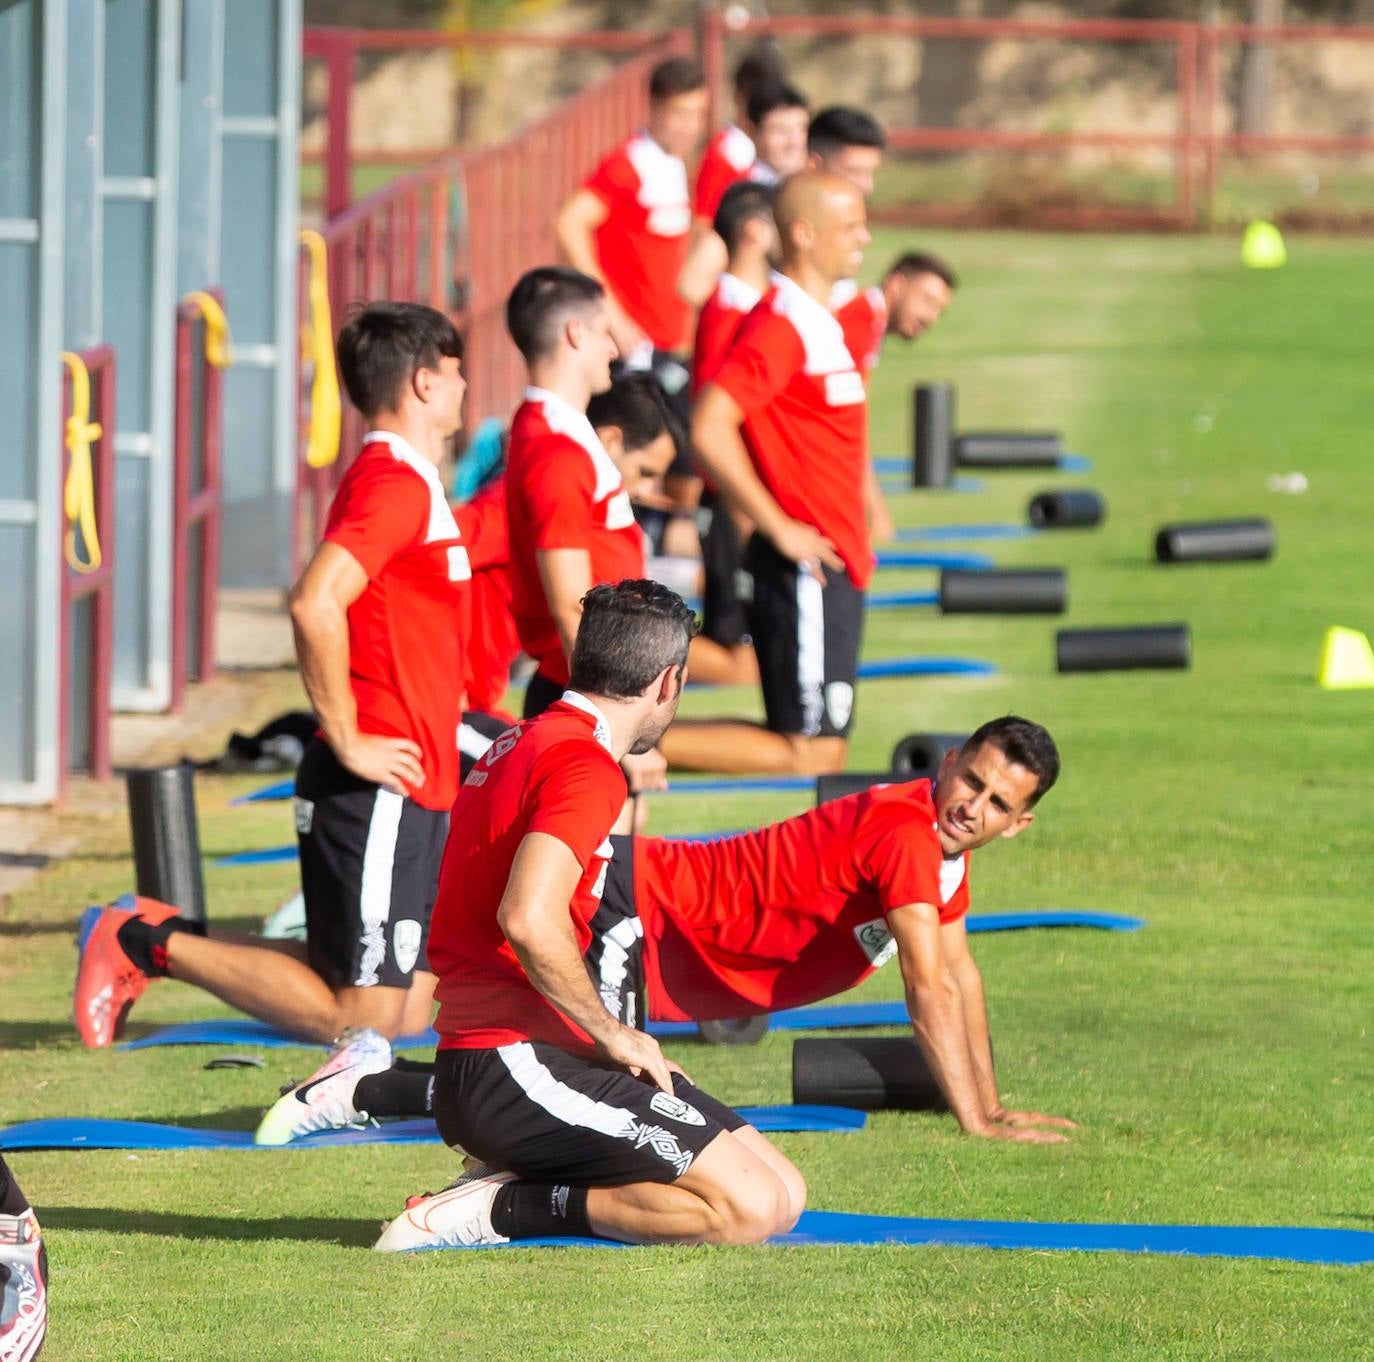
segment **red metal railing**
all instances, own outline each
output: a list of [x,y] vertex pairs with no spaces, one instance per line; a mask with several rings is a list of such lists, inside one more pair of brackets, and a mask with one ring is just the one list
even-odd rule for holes
[[443,155],[449,148],[433,145],[397,152],[351,146],[350,103],[359,53],[368,52],[491,50],[513,48],[593,51],[619,55],[633,55],[663,41],[660,35],[630,30],[600,30],[567,33],[453,32],[426,30],[366,30],[312,26],[303,31],[303,57],[323,61],[326,71],[325,144],[320,158],[324,165],[324,209],[326,220],[336,217],[353,202],[351,179],[353,162],[360,159],[379,160],[431,161]]
[[1374,154],[1374,135],[1224,132],[1219,127],[1221,50],[1243,44],[1301,44],[1332,41],[1374,44],[1374,26],[1208,24],[1159,20],[1033,20],[876,16],[792,16],[727,22],[718,9],[710,8],[702,21],[702,55],[718,105],[726,71],[725,46],[728,40],[879,36],[896,39],[1035,40],[1106,43],[1159,43],[1173,45],[1177,108],[1174,128],[1169,131],[1042,130],[987,127],[895,126],[887,132],[893,150],[912,152],[985,151],[1069,151],[1078,149],[1165,150],[1174,155],[1175,203],[1161,216],[1177,226],[1192,227],[1212,218],[1217,192],[1217,165],[1221,154],[1303,151],[1318,155]]
[[[191,294],[177,306],[176,340],[171,662],[171,712],[178,712],[184,702],[187,680],[208,681],[215,675],[215,610],[219,576],[222,487],[222,371],[211,359],[206,308]],[[204,292],[222,308],[223,292],[214,287]]]
[[[64,558],[61,579],[59,741],[59,794],[65,787],[66,777],[73,764],[101,780],[113,774],[110,732],[114,605],[114,445],[116,425],[116,353],[111,345],[101,345],[78,353],[91,381],[89,420],[101,428],[90,442],[93,523],[99,547],[88,541],[77,515],[69,516],[64,504],[62,531]],[[65,488],[73,470],[66,436],[73,411],[73,384],[70,370],[64,368],[61,466]],[[73,640],[79,633],[89,638],[89,657],[83,695],[78,696],[77,678],[73,676]],[[73,753],[72,719],[78,706],[83,713],[85,753]]]
[[[328,249],[330,302],[336,329],[349,304],[383,298],[423,302],[454,315],[465,333],[468,392],[464,424],[472,430],[487,416],[508,413],[525,384],[523,366],[505,331],[504,304],[510,289],[524,270],[559,257],[553,226],[557,209],[615,144],[631,134],[646,114],[648,71],[667,55],[691,49],[688,34],[680,30],[663,37],[635,36],[640,50],[608,76],[505,143],[447,156],[378,190],[330,221],[322,232]],[[299,532],[312,544],[319,538],[329,497],[364,432],[358,412],[344,400],[339,461],[322,471],[299,464],[297,499]]]

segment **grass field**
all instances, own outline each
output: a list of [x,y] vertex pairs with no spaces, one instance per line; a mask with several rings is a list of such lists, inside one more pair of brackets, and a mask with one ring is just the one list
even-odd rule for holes
[[[1055,676],[1052,620],[874,613],[866,653],[961,652],[997,663],[993,679],[865,683],[851,766],[872,769],[909,730],[955,730],[1012,708],[1048,724],[1061,741],[1065,774],[1027,835],[975,858],[974,909],[1077,907],[1136,913],[1150,924],[1136,936],[1068,931],[978,937],[1004,1096],[1083,1123],[1067,1147],[1012,1146],[962,1137],[948,1116],[877,1114],[863,1134],[779,1136],[821,1209],[969,1218],[1374,1227],[1370,775],[1374,692],[1325,693],[1312,683],[1323,629],[1334,622],[1373,630],[1370,419],[1374,261],[1366,241],[1294,240],[1283,271],[1247,273],[1228,240],[933,234],[965,279],[942,328],[913,350],[889,346],[872,391],[875,451],[904,451],[909,387],[918,377],[955,380],[964,427],[1058,427],[1095,465],[1089,476],[991,475],[980,495],[906,493],[893,499],[899,524],[1020,520],[1029,494],[1059,482],[1097,487],[1111,504],[1104,529],[993,545],[999,563],[1067,566],[1071,625],[1189,620],[1196,657],[1190,672]],[[51,1239],[53,1359],[717,1359],[1370,1358],[1370,1271],[1236,1260],[932,1249],[526,1250],[384,1259],[366,1248],[407,1194],[451,1179],[455,1160],[440,1148],[245,1154],[26,1153],[12,1158]],[[83,849],[6,905],[0,918],[0,1117],[100,1115],[249,1128],[280,1082],[313,1066],[308,1052],[265,1051],[266,1070],[204,1071],[201,1050],[85,1053],[66,1019],[78,911],[132,886],[122,827],[82,826]],[[1152,565],[1153,528],[1171,518],[1271,516],[1280,545],[1274,562],[1166,569]],[[731,1102],[788,1101],[790,1039],[774,1033],[755,1049],[669,1048],[701,1084]],[[247,780],[206,780],[201,793],[206,855],[289,840],[287,806],[227,809]],[[662,800],[652,815],[658,831],[738,827],[801,809],[800,797]],[[207,872],[213,919],[249,927],[292,887],[286,867]],[[217,1010],[180,984],[160,984],[135,1009],[132,1031]],[[755,709],[743,692],[696,693],[686,713]],[[1300,469],[1310,481],[1304,496],[1272,495],[1265,477]],[[892,966],[864,986],[865,997],[900,996]],[[908,243],[888,234],[873,245],[874,267]],[[931,584],[916,573],[883,576],[880,589]]]

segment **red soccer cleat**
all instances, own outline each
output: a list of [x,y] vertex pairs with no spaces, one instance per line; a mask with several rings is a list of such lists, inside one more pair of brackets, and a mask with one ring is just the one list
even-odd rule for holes
[[105,1048],[121,1035],[127,1013],[151,981],[127,956],[117,938],[118,929],[135,915],[155,924],[177,915],[178,909],[151,899],[126,896],[115,905],[88,909],[81,919],[78,940],[79,957],[73,1008],[74,1019],[82,1040],[88,1048]]

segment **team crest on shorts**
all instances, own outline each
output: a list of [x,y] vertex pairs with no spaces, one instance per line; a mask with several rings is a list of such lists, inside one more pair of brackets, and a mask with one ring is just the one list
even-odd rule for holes
[[704,1126],[706,1120],[697,1109],[674,1095],[662,1091],[654,1092],[650,1102],[651,1109],[660,1115],[687,1125]]
[[293,808],[295,828],[298,835],[309,835],[311,831],[313,820],[314,802],[298,797],[293,797]]
[[418,958],[422,935],[421,923],[411,919],[403,919],[396,922],[393,927],[393,951],[397,966],[401,972],[408,973],[413,969]]
[[852,713],[854,694],[853,686],[846,682],[831,682],[825,686],[825,701],[827,712],[833,725],[838,729],[844,729],[848,722]]

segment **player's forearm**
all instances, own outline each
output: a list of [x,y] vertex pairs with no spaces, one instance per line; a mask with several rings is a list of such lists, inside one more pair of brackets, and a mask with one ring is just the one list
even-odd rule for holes
[[524,911],[517,905],[508,910],[502,906],[501,926],[530,982],[554,1008],[588,1034],[594,1042],[603,1043],[622,1026],[607,1010],[588,973],[571,931],[551,922],[540,910]]
[[573,199],[560,213],[555,221],[555,233],[562,253],[568,264],[605,285],[606,281],[599,264],[595,247],[595,236],[596,224],[582,211],[578,199]]
[[357,707],[350,681],[348,624],[346,612],[329,599],[293,598],[290,609],[295,647],[301,679],[325,737],[336,751],[342,751],[357,735]]
[[956,974],[955,979],[960,993],[969,1054],[983,1107],[990,1119],[999,1119],[1002,1109],[995,1078],[984,994],[980,972],[975,967]]
[[927,1064],[950,1108],[963,1130],[978,1133],[990,1124],[991,1117],[984,1104],[972,1061],[965,1027],[962,998],[953,980],[947,977],[942,981],[917,989],[908,986],[907,1001],[915,1035]]

